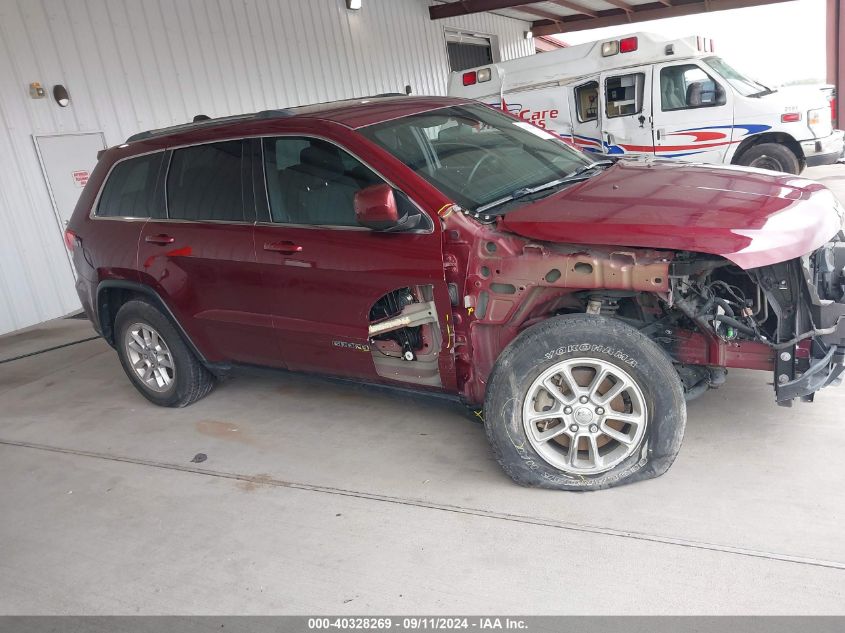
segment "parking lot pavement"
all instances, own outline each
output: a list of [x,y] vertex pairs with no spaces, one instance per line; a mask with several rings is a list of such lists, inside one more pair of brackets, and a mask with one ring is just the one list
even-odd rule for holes
[[[209,397],[186,409],[154,408],[132,389],[114,354],[101,340],[90,340],[0,364],[0,613],[845,613],[845,542],[842,538],[845,428],[845,388],[824,390],[815,403],[777,408],[766,372],[732,371],[726,385],[690,404],[686,438],[676,465],[660,479],[597,493],[561,493],[520,488],[511,483],[491,457],[482,429],[451,402],[296,375],[242,376],[224,382]],[[87,321],[65,320],[42,325],[40,337],[26,332],[0,338],[0,360],[91,337]],[[844,167],[815,176],[845,188]]]

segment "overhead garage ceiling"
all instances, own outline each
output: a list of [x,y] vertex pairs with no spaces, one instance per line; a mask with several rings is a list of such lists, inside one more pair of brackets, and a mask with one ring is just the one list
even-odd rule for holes
[[439,4],[431,6],[429,12],[432,20],[483,12],[492,12],[532,23],[532,33],[538,36],[603,27],[692,14],[770,4],[789,0],[551,0],[540,2],[533,0],[440,0]]

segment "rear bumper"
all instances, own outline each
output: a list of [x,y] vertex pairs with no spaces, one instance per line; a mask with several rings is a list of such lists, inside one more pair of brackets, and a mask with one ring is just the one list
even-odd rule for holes
[[845,145],[845,133],[841,130],[836,130],[826,138],[800,142],[800,144],[805,157],[806,165],[810,167],[833,164],[842,156]]

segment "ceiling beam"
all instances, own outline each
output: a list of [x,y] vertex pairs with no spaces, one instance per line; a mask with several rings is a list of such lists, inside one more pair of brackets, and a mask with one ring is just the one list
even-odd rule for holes
[[617,10],[604,11],[594,18],[582,15],[566,16],[555,22],[547,21],[533,22],[531,31],[536,36],[550,35],[558,33],[578,31],[657,19],[756,6],[779,3],[790,0],[699,0],[679,5],[665,6],[661,3],[655,2],[643,5],[632,5],[633,11]]
[[629,4],[623,0],[605,0],[603,1],[627,12],[631,12],[634,10],[632,5]]
[[521,12],[531,14],[545,19],[554,22],[560,21],[564,16],[558,14],[554,14],[540,9],[536,9],[532,7],[525,6],[515,9]]
[[535,3],[539,0],[459,0],[457,1],[431,6],[429,8],[430,19],[435,20],[483,12],[499,10],[518,7],[522,5]]
[[592,18],[598,17],[598,13],[577,4],[568,0],[548,0],[551,2],[562,7],[567,8],[580,14],[586,15]]

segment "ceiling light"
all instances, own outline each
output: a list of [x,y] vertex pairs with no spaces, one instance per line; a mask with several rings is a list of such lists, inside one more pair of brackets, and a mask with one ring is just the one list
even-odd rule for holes
[[347,9],[352,10],[360,10],[362,5],[362,0],[346,0]]

